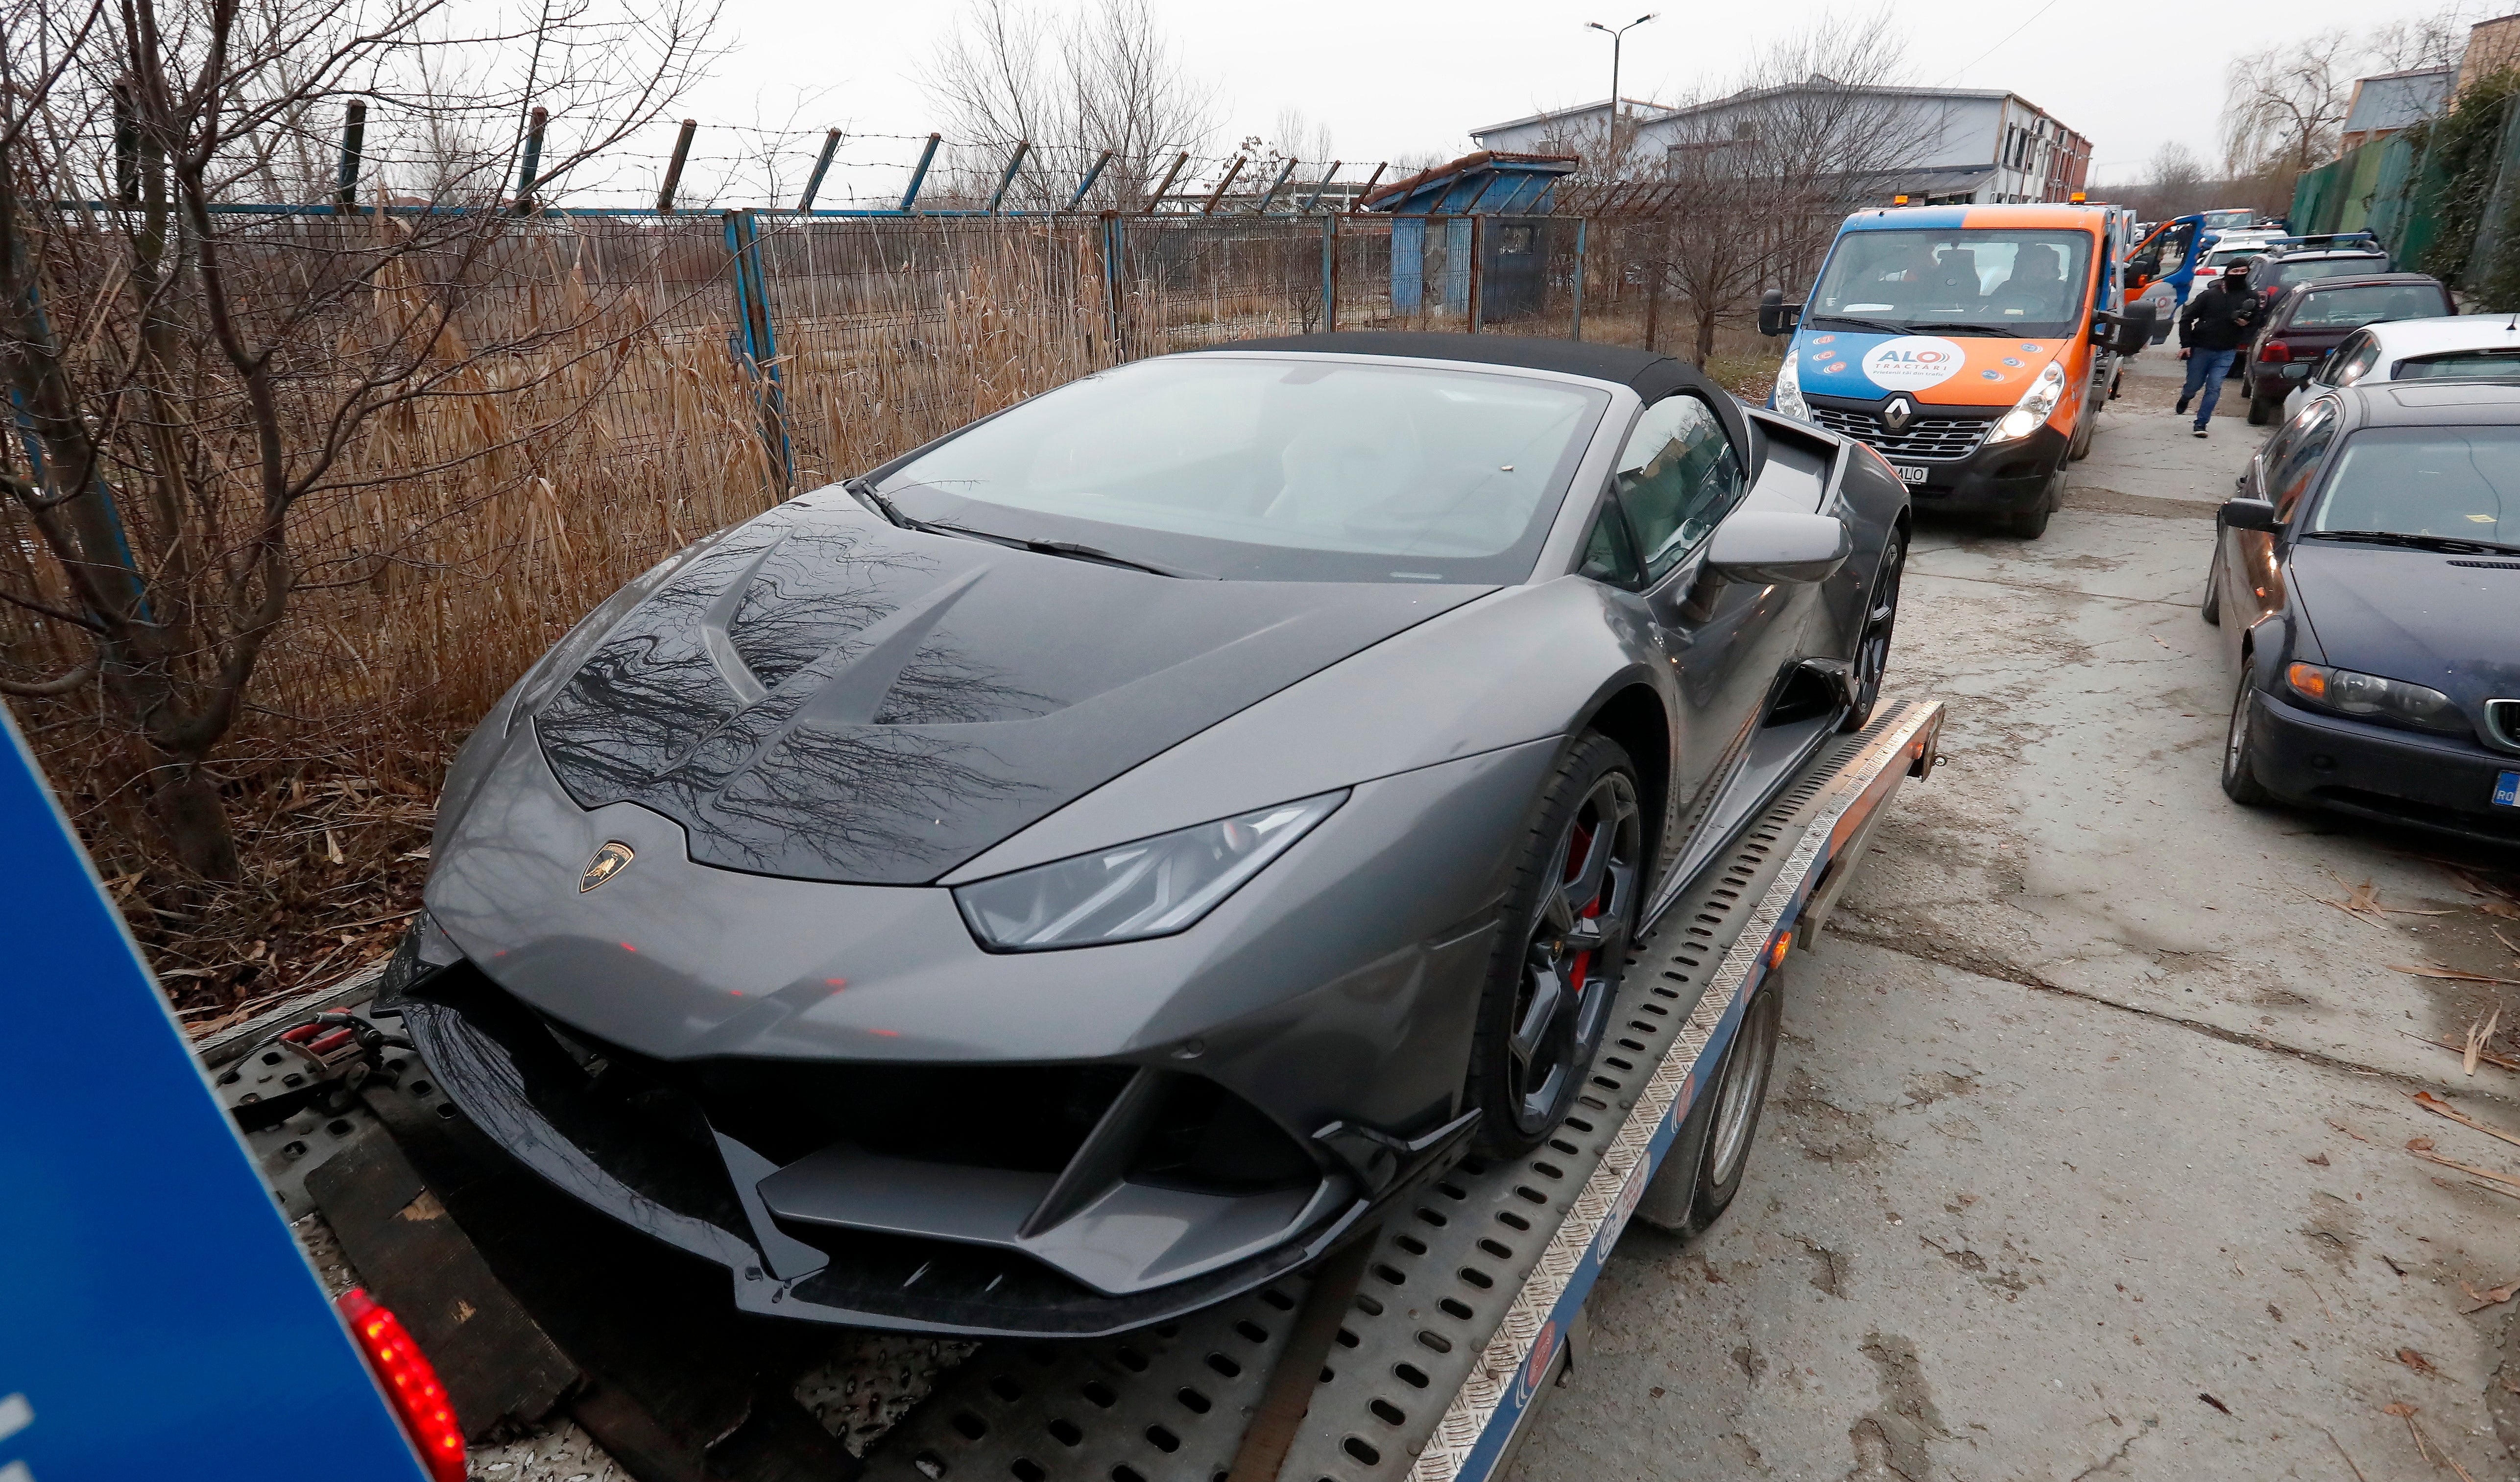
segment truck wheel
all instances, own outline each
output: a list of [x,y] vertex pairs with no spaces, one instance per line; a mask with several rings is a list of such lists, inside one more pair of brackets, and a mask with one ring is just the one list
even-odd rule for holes
[[1504,916],[1509,926],[1498,943],[1478,1010],[1466,1088],[1468,1103],[1482,1110],[1474,1145],[1490,1155],[1516,1155],[1538,1146],[1575,1105],[1607,1025],[1640,911],[1643,876],[1642,796],[1634,764],[1623,746],[1599,733],[1586,732],[1544,788]]
[[2236,689],[2228,726],[2221,776],[2222,787],[2232,800],[2245,806],[2260,806],[2272,801],[2272,795],[2256,778],[2251,755],[2253,696],[2252,677],[2245,665]]
[[2281,406],[2280,398],[2272,399],[2252,393],[2246,422],[2252,426],[2265,426],[2275,421]]
[[2061,469],[2053,474],[2037,502],[2027,509],[2014,512],[2006,517],[2006,526],[2013,535],[2026,540],[2035,540],[2044,535],[2053,512],[2060,502],[2064,475]]
[[1705,1093],[1691,1109],[1670,1156],[1637,1206],[1637,1217],[1685,1238],[1700,1234],[1725,1212],[1739,1191],[1770,1079],[1780,1027],[1781,974],[1772,971],[1763,976]]

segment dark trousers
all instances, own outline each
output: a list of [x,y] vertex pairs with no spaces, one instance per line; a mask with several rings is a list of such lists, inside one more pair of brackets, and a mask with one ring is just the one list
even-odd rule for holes
[[2207,427],[2216,407],[2224,381],[2236,354],[2236,349],[2208,350],[2190,349],[2184,385],[2179,402],[2183,407],[2197,397],[2201,386],[2203,400],[2196,406],[2194,427],[2201,429]]

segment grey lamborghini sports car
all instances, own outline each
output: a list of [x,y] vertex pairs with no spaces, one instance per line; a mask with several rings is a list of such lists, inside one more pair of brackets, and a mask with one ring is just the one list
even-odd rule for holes
[[1094,374],[698,543],[629,585],[565,637],[488,715],[448,777],[422,919],[391,966],[384,995],[453,1101],[519,1161],[635,1229],[729,1269],[741,1308],[880,1328],[1085,1335],[1154,1323],[1254,1286],[1301,1262],[1458,1157],[1534,1148],[1579,1100],[1633,934],[1822,742],[1869,713],[1886,664],[1910,516],[1903,484],[1868,448],[1741,404],[1686,363],[1637,350],[1497,337],[1340,334],[1227,344]]

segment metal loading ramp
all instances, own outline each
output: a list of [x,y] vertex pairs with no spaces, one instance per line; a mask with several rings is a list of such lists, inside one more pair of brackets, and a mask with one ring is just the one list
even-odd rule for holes
[[[868,1452],[866,1477],[891,1482],[1011,1478],[1020,1482],[1269,1482],[1443,1481],[1494,1477],[1567,1357],[1587,1295],[1630,1216],[1686,1209],[1712,1102],[1702,1096],[1759,982],[1781,964],[1794,935],[1816,932],[1902,780],[1930,773],[1944,711],[1939,700],[1885,702],[1862,732],[1832,739],[1639,939],[1592,1082],[1573,1116],[1534,1154],[1509,1162],[1462,1161],[1399,1200],[1369,1240],[1246,1296],[1150,1329],[1077,1343],[987,1343]],[[1315,1383],[1281,1370],[1294,1362],[1319,1365]]]

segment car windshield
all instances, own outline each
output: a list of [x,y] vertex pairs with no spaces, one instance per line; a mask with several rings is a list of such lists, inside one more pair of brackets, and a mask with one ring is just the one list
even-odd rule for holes
[[2439,291],[2424,285],[2401,284],[2344,287],[2316,290],[2308,293],[2289,319],[2289,327],[2297,329],[2327,329],[2356,328],[2377,322],[2440,316],[2450,312]]
[[2510,378],[2520,375],[2520,345],[2509,348],[2470,349],[2406,358],[2396,364],[2393,380]]
[[2048,336],[2063,334],[2079,322],[2086,297],[2091,237],[2073,231],[1902,230],[1850,231],[1839,238],[1815,291],[1806,317],[1865,318],[1927,332],[1945,325],[1994,326],[2008,334]]
[[2362,429],[2345,444],[2308,527],[2308,533],[2360,531],[2520,545],[2520,425],[2459,427],[2386,427]]
[[2247,228],[2253,224],[2254,213],[2246,209],[2214,210],[2203,213],[2201,223],[2204,229],[2210,231]]
[[1257,580],[1509,582],[1526,577],[1582,450],[1609,400],[1606,393],[1564,382],[1363,361],[1261,359],[1200,354],[1143,361],[1087,377],[976,425],[890,472],[877,490],[908,518],[1013,540],[1072,542],[1122,560],[1201,575]]

